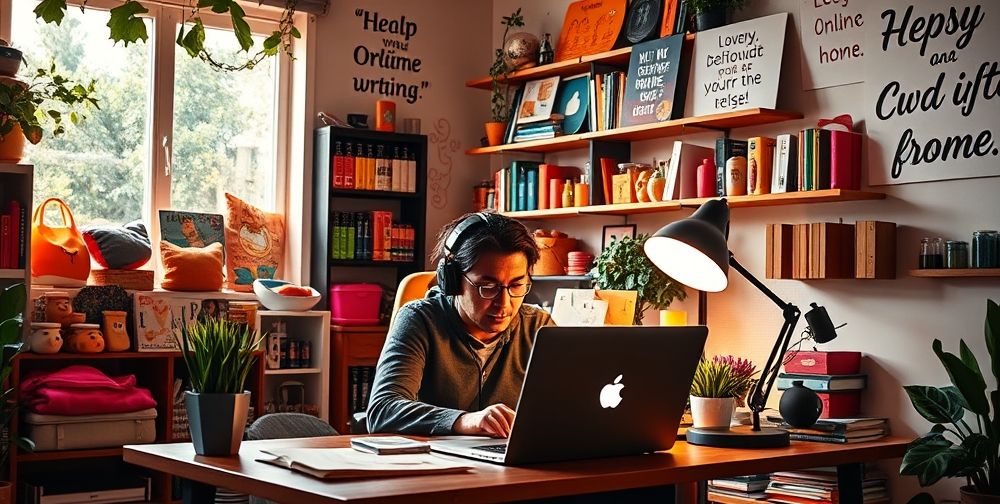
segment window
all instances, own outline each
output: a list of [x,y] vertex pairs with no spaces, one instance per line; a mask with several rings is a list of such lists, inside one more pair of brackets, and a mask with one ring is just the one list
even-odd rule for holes
[[[0,26],[0,33],[9,33],[13,45],[22,49],[31,68],[55,62],[60,72],[78,81],[96,80],[100,110],[89,109],[86,120],[57,139],[48,134],[39,145],[27,147],[25,162],[35,164],[35,201],[58,196],[69,203],[78,224],[122,223],[141,218],[147,223],[156,223],[156,210],[169,208],[205,212],[222,212],[225,208],[224,192],[231,192],[265,209],[276,209],[276,180],[286,164],[278,159],[278,121],[286,79],[279,72],[287,57],[269,58],[250,71],[219,73],[173,44],[184,10],[162,3],[148,4],[147,42],[115,46],[108,38],[108,8],[118,5],[91,0],[84,11],[70,6],[61,25],[43,24],[32,12],[38,0],[0,0],[0,11],[10,8],[10,26]],[[215,20],[205,14],[206,44],[218,59],[236,61],[240,56],[233,32],[224,29],[229,17]],[[250,24],[255,33],[269,33],[277,24],[257,16]],[[148,226],[154,240],[159,236],[155,226]],[[265,37],[256,36],[255,48]]]

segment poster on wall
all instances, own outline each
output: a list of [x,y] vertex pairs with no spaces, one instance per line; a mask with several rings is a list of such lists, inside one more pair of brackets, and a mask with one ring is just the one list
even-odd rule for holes
[[845,0],[801,0],[799,22],[802,45],[802,81],[803,91],[861,82],[864,80],[864,49],[865,33],[864,2]]
[[867,29],[866,82],[866,118],[868,134],[869,185],[883,185],[1000,175],[1000,122],[1000,65],[996,52],[996,34],[1000,27],[1000,2],[961,0],[945,3],[934,0],[913,0],[889,3],[882,0],[865,15],[873,27]]
[[677,95],[677,83],[681,65],[682,48],[685,35],[679,34],[635,45],[631,53],[621,117],[621,127],[664,121],[680,116],[683,105],[683,95]]
[[687,93],[687,101],[692,104],[686,116],[698,116],[756,108],[776,108],[777,95],[788,13],[781,13],[750,20],[698,33],[693,46],[691,76]]

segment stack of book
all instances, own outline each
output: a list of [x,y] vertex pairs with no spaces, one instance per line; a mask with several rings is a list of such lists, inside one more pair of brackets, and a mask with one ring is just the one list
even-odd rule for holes
[[553,115],[551,119],[543,121],[519,124],[516,128],[512,142],[524,142],[534,140],[549,139],[563,134],[562,128],[563,118],[561,115]]
[[[777,472],[771,475],[770,481],[765,491],[768,502],[791,504],[834,504],[840,502],[836,467],[825,467],[799,471]],[[862,485],[863,489],[863,504],[872,504],[890,502],[886,485],[886,477],[883,473],[866,468]]]
[[30,235],[27,212],[21,203],[16,200],[12,200],[5,206],[0,208],[0,269],[17,269],[25,267],[26,247],[27,241]]
[[765,490],[770,482],[770,474],[758,474],[710,480],[708,482],[708,501],[723,504],[737,504],[747,502],[760,501],[766,498]]
[[885,437],[889,432],[888,420],[884,418],[857,418],[825,419],[819,420],[811,428],[794,428],[783,422],[781,418],[773,416],[767,420],[779,423],[779,427],[789,431],[791,440],[812,441],[844,444],[871,441]]
[[823,403],[822,419],[847,419],[859,417],[861,393],[867,383],[867,376],[860,373],[861,352],[834,352],[800,351],[794,353],[785,365],[785,373],[779,374],[777,386],[780,391],[791,387],[795,381],[802,381],[804,386],[816,391]]

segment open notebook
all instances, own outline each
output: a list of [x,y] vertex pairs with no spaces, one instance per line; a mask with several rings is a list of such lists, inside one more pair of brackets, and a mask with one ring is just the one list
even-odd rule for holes
[[365,453],[349,448],[273,448],[260,452],[271,457],[257,458],[258,461],[276,465],[324,479],[364,478],[464,472],[473,468],[469,465],[430,453],[418,454],[380,455]]

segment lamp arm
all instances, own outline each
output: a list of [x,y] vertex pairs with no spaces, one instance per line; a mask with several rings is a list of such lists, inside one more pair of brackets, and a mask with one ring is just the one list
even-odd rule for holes
[[754,431],[760,431],[760,413],[765,409],[768,396],[779,373],[783,359],[801,314],[800,310],[797,306],[785,302],[755,277],[735,259],[734,255],[730,252],[730,265],[739,272],[753,285],[782,309],[784,322],[766,363],[762,369],[760,378],[756,383],[748,401],[748,405],[752,411]]

